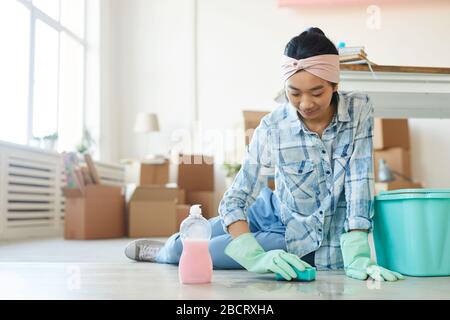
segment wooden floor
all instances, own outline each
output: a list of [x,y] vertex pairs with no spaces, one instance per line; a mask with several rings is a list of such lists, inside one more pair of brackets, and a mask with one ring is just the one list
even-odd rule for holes
[[222,300],[233,299],[260,299],[264,300],[289,299],[450,299],[450,277],[420,278],[409,277],[405,280],[393,283],[384,282],[360,281],[348,278],[341,272],[318,272],[317,280],[311,283],[283,282],[275,281],[273,275],[259,275],[239,270],[214,270],[212,283],[205,285],[181,285],[178,280],[178,266],[149,263],[140,263],[129,260],[123,254],[124,247],[129,239],[93,241],[65,241],[61,239],[32,240],[0,243],[0,299],[218,299]]

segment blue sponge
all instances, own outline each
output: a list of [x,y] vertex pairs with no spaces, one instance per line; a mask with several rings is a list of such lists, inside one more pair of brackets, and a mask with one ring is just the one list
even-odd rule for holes
[[[314,281],[316,278],[316,268],[312,267],[311,268],[307,267],[304,271],[300,271],[296,268],[293,265],[292,267],[295,271],[297,274],[297,278],[294,278],[290,281],[298,281],[305,282]],[[276,280],[282,280],[287,281],[281,275],[277,273],[276,276]]]

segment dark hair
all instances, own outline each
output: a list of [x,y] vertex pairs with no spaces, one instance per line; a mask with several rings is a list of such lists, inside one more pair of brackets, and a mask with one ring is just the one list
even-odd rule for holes
[[[339,55],[338,50],[331,40],[327,38],[322,30],[316,27],[312,27],[303,32],[299,35],[291,39],[286,46],[284,54],[290,57],[298,60],[308,58],[314,56],[328,54],[334,54]],[[337,107],[339,100],[339,94],[336,92],[334,92],[330,103]]]

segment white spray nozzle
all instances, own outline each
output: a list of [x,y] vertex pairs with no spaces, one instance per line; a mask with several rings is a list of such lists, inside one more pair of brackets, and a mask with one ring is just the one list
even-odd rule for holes
[[197,205],[192,205],[190,209],[190,215],[202,215],[202,211],[200,207],[202,205],[198,204],[195,204]]

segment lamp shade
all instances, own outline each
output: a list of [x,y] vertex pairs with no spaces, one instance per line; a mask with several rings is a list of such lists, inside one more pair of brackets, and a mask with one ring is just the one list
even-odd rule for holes
[[136,132],[141,132],[143,133],[160,131],[158,118],[156,114],[152,113],[144,113],[142,112],[137,115],[135,123],[134,130]]

